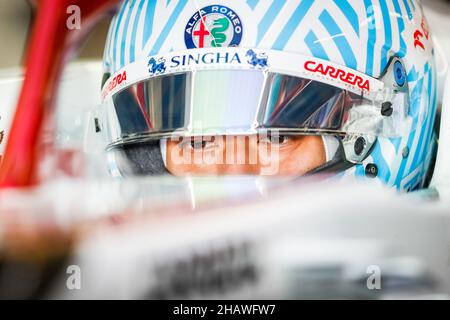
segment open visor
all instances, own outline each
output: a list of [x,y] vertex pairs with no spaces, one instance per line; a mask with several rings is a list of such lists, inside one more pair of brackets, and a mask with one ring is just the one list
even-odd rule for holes
[[370,94],[363,91],[351,90],[321,80],[279,73],[264,69],[212,68],[158,75],[132,84],[112,94],[104,103],[108,126],[108,138],[110,145],[135,141],[144,138],[157,138],[174,135],[187,136],[244,135],[257,134],[261,131],[277,130],[284,134],[330,134],[337,135],[354,134],[395,137],[401,134],[401,125],[407,113],[407,95],[391,90],[386,90]]

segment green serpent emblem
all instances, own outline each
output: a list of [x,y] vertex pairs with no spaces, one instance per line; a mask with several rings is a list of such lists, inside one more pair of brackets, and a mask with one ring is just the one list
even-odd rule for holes
[[227,40],[227,36],[224,32],[229,28],[230,23],[228,19],[226,18],[220,18],[216,20],[215,20],[213,24],[214,28],[212,28],[211,33],[213,39],[211,42],[212,47],[222,47],[222,44]]

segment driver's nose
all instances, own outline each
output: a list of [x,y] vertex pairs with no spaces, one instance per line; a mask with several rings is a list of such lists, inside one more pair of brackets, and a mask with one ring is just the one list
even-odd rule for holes
[[260,167],[258,159],[257,141],[247,136],[235,136],[225,138],[216,145],[216,152],[220,152],[222,163],[212,163],[208,171],[212,171],[216,174],[221,175],[256,175],[260,173]]

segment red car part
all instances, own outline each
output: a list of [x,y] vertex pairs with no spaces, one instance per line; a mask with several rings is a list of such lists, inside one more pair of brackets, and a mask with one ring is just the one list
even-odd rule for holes
[[[26,187],[37,183],[37,171],[39,155],[39,151],[37,147],[44,118],[53,111],[55,94],[58,90],[58,81],[65,63],[76,50],[94,25],[105,15],[116,8],[120,0],[41,0],[36,2],[38,6],[38,11],[27,53],[26,64],[26,71],[14,119],[11,128],[5,152],[0,168],[0,188],[15,187]],[[74,5],[79,6],[81,14],[81,31],[68,30],[67,21],[69,17],[68,8]]]

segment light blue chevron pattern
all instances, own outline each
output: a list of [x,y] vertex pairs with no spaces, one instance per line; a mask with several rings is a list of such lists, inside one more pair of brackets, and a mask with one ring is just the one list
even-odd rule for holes
[[[414,189],[422,184],[426,172],[430,152],[433,148],[433,128],[436,109],[436,70],[431,58],[425,55],[408,60],[410,56],[416,54],[412,36],[415,28],[419,27],[422,14],[420,5],[414,0],[212,0],[124,0],[111,25],[104,54],[105,70],[112,73],[140,58],[161,52],[185,49],[183,34],[189,18],[200,8],[215,4],[228,6],[237,12],[242,20],[246,32],[245,39],[241,46],[293,51],[332,61],[360,71],[377,78],[383,74],[392,57],[397,56],[403,59],[407,67],[411,101],[410,105],[411,129],[409,135],[394,139],[380,138],[368,160],[378,165],[380,180],[399,189]],[[364,175],[363,166],[357,166],[354,172],[357,176]],[[409,149],[410,155],[405,159],[401,155],[405,148]]]

